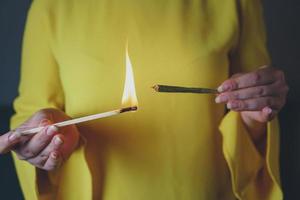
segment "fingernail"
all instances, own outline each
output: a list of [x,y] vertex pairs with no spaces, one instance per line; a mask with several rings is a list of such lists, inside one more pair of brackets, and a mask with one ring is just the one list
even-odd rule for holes
[[51,126],[50,125],[46,131],[46,134],[50,136],[57,132],[58,130],[58,128],[56,126],[52,125]]
[[215,102],[218,103],[226,102],[228,100],[227,96],[220,95],[216,97]]
[[63,140],[59,137],[56,137],[54,143],[59,146],[59,145],[63,144]]
[[223,92],[223,86],[222,85],[217,88],[218,92],[221,92],[219,93]]
[[232,109],[232,103],[228,102],[230,103],[227,103],[226,107],[227,105],[227,109]]
[[220,103],[221,101],[220,95],[219,97],[218,95],[215,99],[216,104],[217,103]]
[[234,109],[238,107],[238,104],[234,102],[231,102],[227,103],[227,108],[230,109]]
[[270,114],[272,113],[272,109],[268,107],[266,107],[263,109],[263,113],[264,112],[269,115]]

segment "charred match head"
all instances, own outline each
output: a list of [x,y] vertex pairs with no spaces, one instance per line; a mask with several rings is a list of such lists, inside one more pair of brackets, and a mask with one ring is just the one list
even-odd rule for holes
[[122,113],[132,111],[136,111],[138,109],[137,106],[133,106],[131,107],[122,108],[120,111],[120,113]]

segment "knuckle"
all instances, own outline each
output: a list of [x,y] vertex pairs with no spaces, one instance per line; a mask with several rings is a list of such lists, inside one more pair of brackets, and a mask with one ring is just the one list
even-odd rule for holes
[[250,110],[255,109],[256,105],[256,102],[254,101],[249,100],[251,101],[246,101],[242,104],[245,104],[243,105],[243,109],[248,110]]
[[258,96],[264,96],[266,92],[265,93],[266,89],[265,87],[259,87],[258,86],[257,91]]
[[240,93],[238,92],[232,92],[231,95],[233,99],[240,99],[241,97]]
[[26,158],[30,158],[35,157],[36,153],[31,149],[25,149],[24,151],[23,149],[22,156],[22,157]]
[[48,148],[50,149],[48,149],[49,151],[50,152],[57,151],[58,150],[60,146],[55,144],[55,142],[52,142],[49,146]]
[[255,102],[251,99],[247,99],[243,101],[242,101],[240,106],[241,106],[242,109],[246,111],[249,110],[253,109],[253,105]]
[[251,72],[250,79],[253,83],[253,84],[257,84],[260,80],[260,74],[257,72],[253,72],[252,74]]
[[43,154],[39,156],[36,162],[39,166],[43,166],[46,162],[49,157],[48,155]]
[[238,85],[236,81],[232,79],[228,81],[227,84],[228,84],[230,89],[232,90],[238,88]]
[[36,138],[36,143],[37,141],[38,146],[45,146],[50,142],[48,141],[52,138],[50,137],[52,136],[46,135],[46,131],[44,129],[41,133],[40,131],[40,137]]
[[235,92],[228,92],[226,95],[226,99],[231,100],[238,99],[239,97],[239,95]]
[[238,83],[237,82],[233,80],[232,82],[231,80],[231,85],[232,89],[237,89],[238,87]]
[[247,107],[247,103],[243,101],[239,101],[235,102],[237,103],[237,108],[241,110],[246,108]]
[[49,156],[48,154],[42,154],[38,156],[41,158],[39,159],[43,160],[47,160]]

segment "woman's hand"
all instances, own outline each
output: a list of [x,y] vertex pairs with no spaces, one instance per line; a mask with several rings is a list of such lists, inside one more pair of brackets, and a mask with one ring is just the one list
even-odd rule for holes
[[274,118],[284,105],[286,101],[286,97],[289,89],[285,81],[285,77],[283,72],[277,69],[270,67],[263,67],[253,72],[233,75],[230,79],[226,80],[218,89],[220,93],[216,99],[216,103],[226,103],[228,109],[240,112],[243,120],[246,126],[251,132],[254,139],[259,139],[265,131],[266,123]]
[[[23,124],[15,130],[0,136],[0,154],[5,153],[11,150],[15,151],[19,159],[24,160],[41,169],[48,170],[48,171],[53,170],[57,168],[69,157],[76,147],[78,143],[79,139],[79,133],[76,126],[69,126],[57,129],[57,127],[50,125],[57,122],[69,119],[70,118],[61,111],[54,109],[44,109],[39,111]],[[38,133],[34,135],[30,136],[19,136],[16,132],[36,127],[43,126],[45,127]]]

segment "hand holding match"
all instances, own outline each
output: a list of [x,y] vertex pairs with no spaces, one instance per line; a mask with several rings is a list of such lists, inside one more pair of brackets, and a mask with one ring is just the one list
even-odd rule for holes
[[[72,125],[59,129],[52,124],[70,119],[69,116],[60,110],[52,108],[46,108],[38,111],[20,125],[14,130],[8,132],[0,136],[0,155],[10,151],[14,151],[18,158],[25,161],[38,168],[49,171],[56,169],[69,157],[79,144],[79,131],[76,126]],[[22,131],[30,129],[32,127],[43,127],[38,133],[30,135],[24,136],[20,134]]]
[[[89,121],[99,119],[114,116],[123,113],[137,110],[137,107],[135,106],[131,107],[128,107],[120,109],[107,112],[101,113],[96,114],[83,117],[69,120],[64,121],[53,124],[53,126],[58,127],[62,127],[70,125],[72,125]],[[26,130],[19,132],[18,131],[14,134],[25,135],[29,135],[37,133],[43,129],[44,128],[42,125],[41,127],[37,127],[32,129]]]

